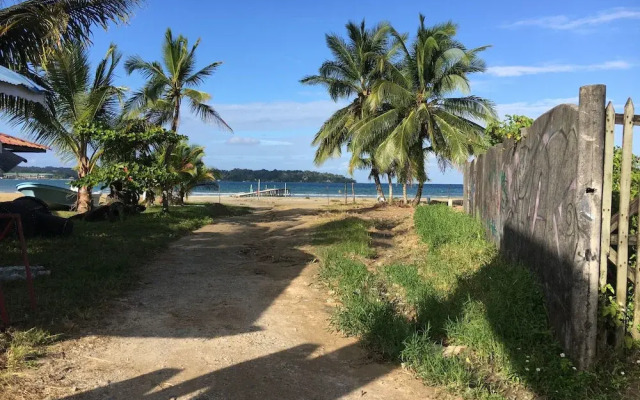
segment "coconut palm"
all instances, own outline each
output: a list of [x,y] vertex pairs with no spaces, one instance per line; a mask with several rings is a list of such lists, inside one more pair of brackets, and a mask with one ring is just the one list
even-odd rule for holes
[[[162,49],[162,62],[154,61],[149,63],[138,56],[130,57],[125,63],[125,70],[130,74],[138,70],[147,81],[141,90],[134,93],[127,103],[127,109],[132,110],[142,110],[152,122],[161,125],[170,124],[170,129],[174,132],[178,132],[183,100],[187,101],[191,112],[205,122],[213,122],[223,129],[231,131],[230,126],[226,123],[212,106],[206,103],[212,98],[210,94],[196,89],[204,80],[215,72],[222,62],[212,62],[196,72],[196,50],[200,42],[199,38],[194,45],[189,48],[188,39],[180,35],[175,39],[170,29],[167,29]],[[168,211],[168,188],[163,188],[163,210]],[[170,148],[167,154],[173,153]]]
[[441,168],[466,161],[468,157],[485,147],[484,129],[479,123],[492,121],[496,116],[492,102],[477,96],[453,97],[458,93],[470,93],[468,74],[485,71],[485,64],[477,55],[487,47],[467,49],[459,42],[455,40],[456,26],[450,22],[430,27],[425,27],[424,16],[420,15],[420,25],[415,40],[411,46],[407,45],[406,36],[392,32],[404,55],[402,62],[389,68],[389,72],[381,79],[376,82],[366,102],[370,112],[366,118],[353,127],[352,148],[357,151],[370,148],[372,143],[380,143],[375,155],[379,166],[384,169],[395,162],[401,165],[411,164],[418,182],[417,193],[413,203],[419,203],[427,176],[425,165],[425,157],[430,154],[435,156]]
[[70,42],[89,43],[91,35],[91,29],[94,24],[106,29],[110,22],[125,22],[133,10],[142,0],[28,0],[6,7],[0,8],[0,64],[7,66],[24,66],[28,63],[40,64],[42,56],[53,49]]
[[184,197],[190,193],[197,185],[215,181],[216,178],[214,172],[206,167],[203,160],[205,154],[204,147],[195,145],[189,145],[187,142],[183,141],[174,148],[170,158],[170,169],[175,177],[174,187],[178,190],[178,194],[177,198],[180,203],[184,203]]
[[[7,110],[11,122],[17,125],[22,125],[24,131],[33,136],[37,141],[53,147],[63,156],[75,161],[78,177],[82,179],[93,170],[102,152],[92,139],[92,129],[112,127],[120,110],[120,105],[125,89],[114,85],[114,71],[122,56],[114,45],[110,46],[105,56],[98,64],[94,72],[92,73],[86,48],[77,43],[71,43],[52,52],[39,77],[51,91],[44,106],[38,105],[31,107],[27,113]],[[90,187],[85,185],[78,188],[77,211],[82,212],[89,210],[91,206]]]
[[[379,79],[385,66],[397,51],[397,47],[390,45],[389,36],[390,26],[384,22],[366,30],[364,20],[358,25],[350,21],[346,26],[348,42],[334,34],[326,35],[326,43],[334,59],[325,61],[319,69],[319,74],[305,77],[300,82],[304,84],[324,86],[334,101],[353,98],[349,104],[334,113],[323,125],[313,139],[313,145],[317,147],[314,162],[319,165],[332,157],[340,157],[343,146],[351,141],[351,127],[365,116],[366,110],[364,103],[377,79]],[[379,173],[373,152],[368,152],[371,171],[370,176],[374,179],[379,197],[384,199]],[[356,158],[366,157],[366,149],[362,149],[361,154],[356,154]]]

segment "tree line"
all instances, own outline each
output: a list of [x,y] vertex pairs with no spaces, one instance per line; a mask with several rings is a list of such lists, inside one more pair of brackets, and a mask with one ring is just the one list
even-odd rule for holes
[[[239,182],[246,181],[256,181],[259,179],[266,182],[287,182],[294,183],[303,182],[326,183],[352,183],[356,180],[341,175],[322,172],[303,170],[255,170],[234,168],[230,170],[213,170],[218,180]],[[46,167],[18,167],[14,168],[13,172],[20,173],[43,173],[52,174],[54,179],[66,179],[78,177],[74,169],[66,167],[56,167],[48,166]]]
[[261,170],[237,169],[227,170],[219,170],[219,179],[226,181],[256,181],[259,179],[263,181],[276,182],[291,182],[289,183],[300,182],[327,183],[352,183],[356,180],[340,175],[322,172],[297,170]]

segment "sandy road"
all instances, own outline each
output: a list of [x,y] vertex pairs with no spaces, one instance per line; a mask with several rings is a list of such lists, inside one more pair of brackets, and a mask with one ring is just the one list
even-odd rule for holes
[[316,203],[296,203],[292,205],[278,204],[262,208],[250,215],[219,220],[177,241],[144,268],[141,288],[118,300],[101,327],[76,339],[64,341],[54,347],[52,354],[29,380],[41,398],[92,399],[437,399],[437,393],[397,367],[372,361],[353,339],[344,338],[328,329],[327,319],[331,310],[325,290],[317,282],[317,264],[308,250],[313,227],[322,220]]

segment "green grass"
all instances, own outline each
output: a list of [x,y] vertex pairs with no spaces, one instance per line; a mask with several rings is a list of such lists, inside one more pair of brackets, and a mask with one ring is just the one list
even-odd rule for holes
[[[498,255],[495,248],[479,236],[480,228],[478,222],[468,216],[440,206],[427,206],[416,209],[415,228],[430,248],[423,261],[415,264],[392,263],[372,271],[358,258],[371,253],[362,247],[371,243],[365,236],[369,225],[363,220],[352,218],[332,222],[320,228],[317,236],[321,263],[321,277],[334,292],[340,303],[331,321],[334,327],[346,334],[360,337],[365,346],[386,359],[404,363],[428,384],[446,387],[466,398],[481,399],[522,398],[537,396],[553,399],[621,399],[630,377],[638,377],[637,352],[626,361],[614,357],[602,360],[591,372],[576,371],[554,338],[548,323],[543,297],[534,276],[525,268],[506,261]],[[449,346],[460,346],[461,354],[444,357],[443,350]],[[443,237],[437,237],[442,226]]]
[[452,213],[450,208],[446,205],[435,205],[426,207],[425,206],[417,208],[414,215],[414,221],[416,229],[423,241],[434,248],[446,243],[452,243],[461,244],[476,240],[481,239],[483,234],[483,229],[480,222],[467,218],[467,216],[461,213]]
[[[103,315],[109,302],[137,284],[137,272],[139,267],[150,260],[158,251],[177,238],[212,221],[215,217],[247,213],[248,209],[215,204],[196,204],[173,208],[169,214],[163,214],[159,208],[152,208],[140,215],[116,223],[74,221],[74,232],[69,238],[33,238],[28,240],[29,261],[31,265],[40,265],[51,271],[51,277],[35,279],[35,289],[38,301],[37,311],[33,314],[29,307],[25,282],[12,282],[2,283],[13,327],[0,338],[0,371],[11,372],[26,364],[42,351],[41,345],[49,343],[53,337],[50,332],[63,332],[77,325]],[[18,246],[15,241],[5,241],[0,243],[3,265],[22,265]]]

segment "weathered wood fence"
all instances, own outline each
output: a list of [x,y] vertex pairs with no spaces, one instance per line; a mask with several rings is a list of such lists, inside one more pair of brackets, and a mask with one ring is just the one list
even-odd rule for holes
[[[606,108],[606,114],[603,187],[600,265],[600,275],[599,282],[601,289],[611,285],[615,290],[615,300],[621,312],[615,317],[622,319],[615,332],[614,347],[622,348],[625,336],[630,333],[635,340],[640,339],[640,294],[636,288],[640,288],[640,273],[638,273],[638,261],[640,257],[640,230],[636,225],[634,235],[629,237],[631,216],[639,214],[640,202],[638,197],[631,199],[632,185],[633,153],[632,149],[634,125],[640,127],[640,115],[635,115],[633,101],[629,98],[624,108],[624,114],[617,114],[611,101]],[[614,161],[614,137],[615,125],[623,125],[622,154],[619,175],[620,173],[618,212],[612,217]],[[634,286],[633,305],[633,316],[629,315],[628,304],[628,281]],[[633,267],[629,265],[630,254],[635,249],[636,256]],[[610,263],[613,268],[609,268]]]
[[[618,349],[622,348],[628,335],[640,341],[640,199],[640,182],[632,183],[633,169],[640,167],[640,161],[635,161],[632,148],[634,129],[640,125],[640,115],[636,115],[632,100],[628,99],[623,113],[617,114],[611,102],[605,108],[606,88],[602,85],[580,87],[580,106],[560,105],[537,118],[531,127],[523,130],[522,141],[506,140],[465,165],[464,186],[464,210],[484,222],[488,237],[494,241],[505,255],[529,266],[540,278],[547,302],[549,318],[559,340],[580,368],[588,368],[597,359],[598,353],[609,351],[611,345]],[[614,143],[616,125],[622,125],[622,140],[621,157],[616,161]],[[598,307],[616,308],[613,316],[604,317]],[[617,324],[613,332],[605,326],[613,320]],[[612,288],[615,294],[613,302],[607,303]]]

